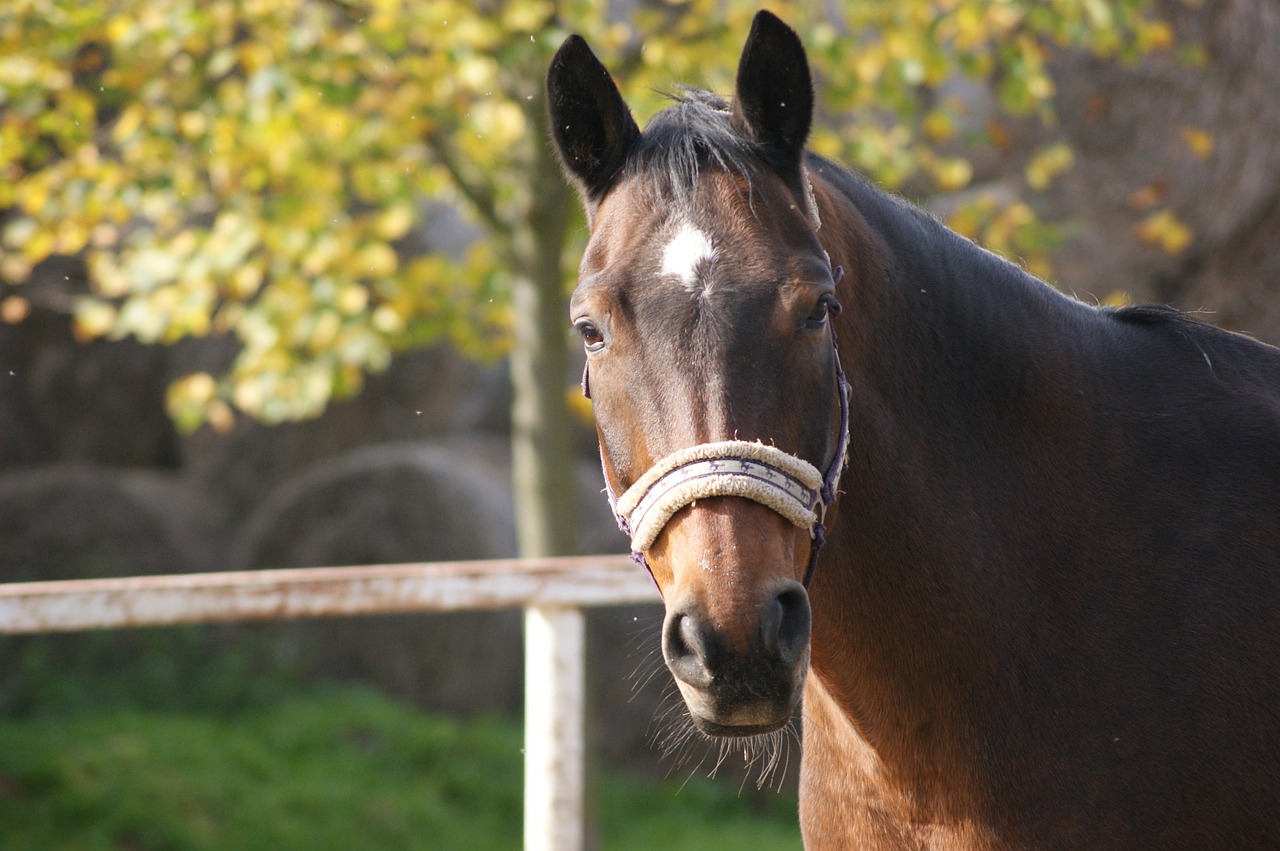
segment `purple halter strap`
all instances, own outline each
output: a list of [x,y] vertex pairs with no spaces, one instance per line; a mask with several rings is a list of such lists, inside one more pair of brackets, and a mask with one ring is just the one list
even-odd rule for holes
[[[815,571],[818,555],[825,542],[826,532],[825,518],[827,508],[836,500],[839,480],[847,463],[850,434],[849,401],[851,389],[839,358],[834,323],[828,323],[831,327],[832,350],[836,375],[836,392],[840,410],[840,424],[837,436],[837,451],[823,475],[819,495],[821,506],[814,512],[815,520],[811,528],[811,548],[803,584],[807,588]],[[614,493],[605,470],[605,492],[621,531],[632,540],[633,532],[629,518],[618,510],[619,496]],[[793,475],[768,461],[755,460],[754,463],[783,479],[792,479]],[[588,364],[583,370],[582,389],[584,397],[591,398]],[[632,559],[651,572],[643,551],[632,549]],[[843,268],[837,265],[832,271],[836,284],[843,276]],[[604,467],[603,445],[601,446],[601,460]],[[787,460],[806,464],[798,459],[788,458]],[[725,460],[737,460],[726,456]]]

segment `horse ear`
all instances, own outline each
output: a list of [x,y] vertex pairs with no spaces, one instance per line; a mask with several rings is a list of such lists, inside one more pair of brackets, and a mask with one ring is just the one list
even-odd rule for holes
[[783,166],[799,166],[811,125],[814,106],[813,87],[805,51],[797,34],[777,17],[765,10],[756,14],[738,66],[733,113],[735,126],[762,145],[767,155]]
[[577,184],[589,211],[601,199],[610,187],[629,150],[641,133],[610,74],[580,35],[572,35],[562,45],[552,59],[546,80],[549,120],[555,146],[566,171]]

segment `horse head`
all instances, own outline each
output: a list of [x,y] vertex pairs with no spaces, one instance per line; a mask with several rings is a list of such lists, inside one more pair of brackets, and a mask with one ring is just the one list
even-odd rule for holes
[[548,99],[555,146],[582,198],[591,232],[571,302],[571,321],[583,340],[606,483],[621,522],[662,592],[666,608],[662,639],[664,656],[698,728],[713,735],[739,736],[771,731],[787,723],[801,695],[809,660],[810,608],[806,586],[844,457],[848,418],[831,320],[840,312],[835,290],[839,275],[819,241],[817,209],[802,161],[813,112],[812,84],[803,49],[795,34],[770,14],[758,15],[742,55],[732,102],[701,91],[684,91],[641,132],[612,79],[581,37],[570,37],[555,56],[548,74]]

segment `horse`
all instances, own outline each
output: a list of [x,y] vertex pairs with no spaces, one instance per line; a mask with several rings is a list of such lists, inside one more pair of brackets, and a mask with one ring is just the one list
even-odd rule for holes
[[1280,848],[1280,350],[1161,306],[1099,307],[1068,297],[806,146],[814,114],[813,81],[800,37],[778,18],[760,11],[744,44],[732,98],[683,89],[640,130],[611,75],[580,36],[567,38],[546,74],[551,141],[584,206],[589,230],[569,317],[587,352],[583,387],[593,402],[607,495],[664,599],[661,650],[694,725],[709,737],[759,737],[802,715],[799,821],[806,848],[1089,849]]

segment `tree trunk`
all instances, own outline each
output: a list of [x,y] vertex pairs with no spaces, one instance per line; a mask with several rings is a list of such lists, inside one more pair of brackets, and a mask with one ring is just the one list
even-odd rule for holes
[[514,347],[510,359],[514,396],[512,411],[513,482],[520,556],[532,557],[574,554],[577,549],[570,419],[565,397],[568,356],[566,340],[567,304],[562,257],[573,199],[548,143],[549,136],[541,86],[528,104],[530,159],[528,214],[514,229],[512,251],[515,270],[513,291]]
[[[528,196],[521,205],[526,214],[512,231],[514,347],[510,359],[513,388],[512,421],[513,482],[519,554],[527,558],[575,554],[577,543],[571,427],[565,396],[568,363],[566,291],[562,257],[573,200],[551,149],[542,86],[526,100],[529,152]],[[584,844],[583,709],[585,618],[580,610],[545,607],[525,611],[526,664],[525,683],[525,789],[524,846],[527,851],[580,851]]]

